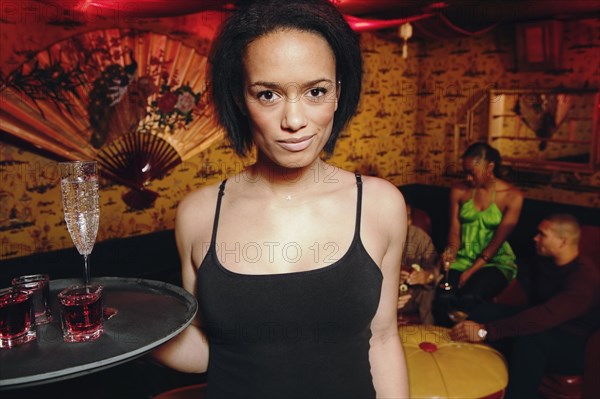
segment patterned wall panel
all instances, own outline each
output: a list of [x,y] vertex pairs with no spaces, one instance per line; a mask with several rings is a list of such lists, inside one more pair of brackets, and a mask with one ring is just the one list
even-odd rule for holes
[[[417,118],[419,125],[415,133],[419,137],[417,160],[429,172],[418,176],[417,183],[450,186],[452,179],[440,177],[435,173],[441,165],[442,170],[453,170],[460,167],[451,151],[455,124],[465,122],[466,111],[487,89],[551,89],[559,87],[578,88],[600,88],[600,20],[591,19],[576,21],[566,21],[564,25],[564,51],[562,68],[540,72],[519,72],[516,68],[514,27],[498,28],[482,36],[420,43],[419,82],[419,112]],[[523,188],[526,198],[536,199],[592,207],[600,207],[600,171],[592,174],[562,173],[558,172],[540,179],[538,175],[517,171],[513,176],[515,183]],[[487,126],[482,122],[474,133],[485,138],[487,132]],[[531,148],[523,148],[525,153]]]
[[[600,87],[600,21],[590,20],[566,25],[565,38],[566,44],[564,69],[545,73],[524,73],[516,71],[514,65],[514,36],[510,29],[493,31],[483,36],[452,40],[421,42],[411,41],[408,60],[401,57],[401,41],[389,33],[361,33],[365,64],[364,89],[358,113],[342,134],[330,162],[343,168],[386,178],[397,185],[418,183],[445,186],[449,186],[453,180],[444,176],[445,171],[457,168],[452,150],[454,125],[460,121],[465,111],[482,92],[492,87],[503,88],[554,87],[561,85],[572,87]],[[0,260],[63,248],[72,247],[63,219],[55,160],[7,143],[0,141]],[[219,142],[151,183],[149,188],[161,194],[151,209],[131,210],[120,200],[127,188],[104,181],[101,190],[101,217],[98,241],[120,238],[173,228],[176,208],[180,200],[189,192],[203,185],[217,182],[241,169],[249,160],[240,160],[225,143]],[[594,207],[600,206],[600,173],[581,177],[582,190],[566,189],[555,183],[533,184],[523,181],[526,197]],[[3,65],[14,61],[3,59]]]
[[407,59],[401,58],[401,44],[398,38],[369,33],[361,35],[361,45],[363,49],[364,65],[363,93],[357,114],[341,137],[330,162],[346,169],[358,171],[364,174],[385,177],[397,185],[407,184],[414,181],[414,165],[416,141],[413,133],[415,129],[417,109],[416,87],[418,74],[413,72],[418,69],[418,59],[412,56]]

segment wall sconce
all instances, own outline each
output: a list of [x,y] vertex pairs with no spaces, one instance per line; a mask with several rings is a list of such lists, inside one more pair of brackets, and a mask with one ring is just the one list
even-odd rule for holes
[[408,47],[407,43],[408,39],[412,37],[412,31],[413,33],[412,25],[408,22],[404,23],[399,26],[399,35],[403,40],[402,54],[402,58],[406,59],[408,55]]

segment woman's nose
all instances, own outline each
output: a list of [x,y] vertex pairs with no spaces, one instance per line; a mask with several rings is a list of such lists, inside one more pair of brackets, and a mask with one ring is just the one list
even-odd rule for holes
[[307,122],[307,119],[304,112],[302,101],[298,98],[285,98],[285,104],[284,113],[282,121],[282,128],[292,131],[296,131],[306,126]]

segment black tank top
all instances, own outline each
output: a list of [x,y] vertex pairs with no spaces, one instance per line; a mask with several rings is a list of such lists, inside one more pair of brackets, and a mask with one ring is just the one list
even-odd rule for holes
[[228,270],[219,262],[216,247],[216,237],[221,203],[226,181],[220,186],[210,247],[198,271],[198,296],[203,329],[209,340],[209,362],[207,376],[207,398],[237,398],[284,399],[289,398],[366,399],[375,397],[368,354],[371,335],[370,324],[378,307],[382,281],[382,272],[366,251],[360,238],[360,228],[362,193],[362,181],[357,174],[357,203],[355,233],[349,250],[335,263],[310,271],[265,275],[240,274]]

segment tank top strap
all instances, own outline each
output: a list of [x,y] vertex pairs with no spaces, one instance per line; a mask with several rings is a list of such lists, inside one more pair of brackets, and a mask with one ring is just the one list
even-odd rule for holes
[[224,190],[227,180],[228,179],[226,179],[221,182],[219,189],[217,201],[215,214],[214,218],[212,234],[211,239],[211,247],[212,247],[217,244],[216,243],[216,236],[218,225],[221,205],[223,194],[224,196]]
[[474,188],[470,191],[472,191],[471,194],[471,200],[475,201],[474,200],[475,194],[476,193],[476,189]]
[[354,239],[360,238],[361,211],[362,207],[362,179],[360,173],[355,173],[357,188],[357,203],[355,231]]

